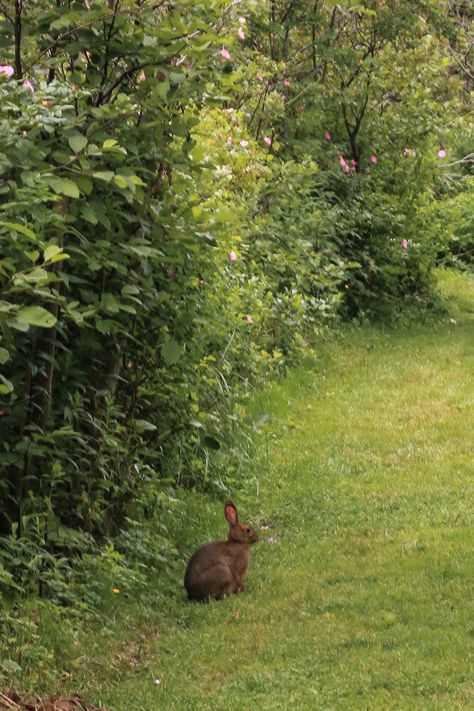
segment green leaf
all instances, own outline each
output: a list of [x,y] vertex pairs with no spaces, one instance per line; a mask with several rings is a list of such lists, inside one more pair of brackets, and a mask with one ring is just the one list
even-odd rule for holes
[[24,252],[25,256],[29,259],[34,263],[36,262],[40,255],[40,253],[37,249],[33,251],[26,251]]
[[73,198],[79,198],[80,194],[79,189],[75,182],[67,178],[48,178],[47,181],[50,186],[56,193],[64,195]]
[[78,133],[73,135],[68,138],[68,142],[71,148],[76,154],[83,150],[86,146],[88,142],[87,138],[81,134]]
[[2,365],[6,363],[10,358],[10,354],[9,353],[5,348],[1,347],[0,348],[0,365]]
[[43,307],[39,306],[30,306],[20,310],[17,315],[18,319],[28,324],[46,328],[52,327],[57,321],[56,317],[50,312]]
[[83,175],[75,176],[75,181],[82,192],[87,196],[91,194],[93,189],[93,184],[91,180],[87,177]]
[[110,171],[100,171],[93,173],[93,177],[97,179],[102,180],[106,182],[110,182],[114,177],[114,173]]
[[30,229],[22,224],[6,222],[2,222],[0,225],[12,231],[18,232],[30,238],[31,239],[36,241],[36,236],[34,232]]
[[182,352],[181,348],[176,340],[171,339],[162,344],[161,349],[161,354],[164,361],[167,366],[175,364],[179,361],[182,356]]
[[140,419],[135,419],[130,422],[131,427],[136,430],[140,432],[149,431],[154,431],[158,428],[154,424],[146,420]]
[[108,139],[103,142],[102,148],[106,151],[111,149],[115,147],[118,143],[119,142],[115,139]]
[[126,188],[128,187],[128,183],[125,177],[121,175],[115,175],[114,177],[114,181],[117,186],[122,189]]
[[50,261],[52,257],[60,253],[61,253],[63,248],[57,245],[53,244],[45,248],[44,253],[44,261]]
[[0,380],[2,383],[2,385],[0,385],[0,392],[4,393],[5,394],[13,392],[14,388],[13,384],[6,378],[1,374],[0,375]]
[[98,218],[92,206],[88,204],[81,208],[81,213],[82,217],[89,223],[94,225],[98,224]]

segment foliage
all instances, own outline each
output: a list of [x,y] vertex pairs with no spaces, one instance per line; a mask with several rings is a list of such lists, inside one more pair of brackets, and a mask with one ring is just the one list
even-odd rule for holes
[[[414,16],[412,2],[312,3],[278,0],[226,4],[223,0],[164,2],[39,0],[1,4],[0,129],[0,585],[7,599],[39,593],[64,606],[98,608],[118,564],[141,580],[145,567],[131,552],[140,549],[139,525],[157,516],[179,486],[221,494],[249,479],[254,423],[244,421],[245,403],[252,386],[279,374],[313,348],[336,316],[388,316],[402,304],[427,303],[432,297],[431,267],[457,245],[464,254],[471,250],[471,227],[466,214],[470,176],[468,12],[461,3],[450,3],[447,15],[435,0],[420,3]],[[75,594],[85,566],[102,566],[105,577],[92,595]],[[162,531],[149,550],[173,563],[172,531]],[[461,164],[463,178],[451,175],[450,166]]]

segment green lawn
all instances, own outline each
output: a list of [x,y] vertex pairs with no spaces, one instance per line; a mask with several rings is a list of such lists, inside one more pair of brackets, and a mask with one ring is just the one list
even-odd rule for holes
[[[178,584],[164,608],[159,598],[154,621],[145,630],[121,629],[122,653],[94,640],[94,651],[84,650],[76,675],[72,666],[67,684],[117,711],[154,711],[158,709],[201,711],[304,709],[354,711],[401,709],[412,711],[474,709],[474,531],[473,527],[474,421],[474,278],[441,272],[440,283],[450,303],[450,316],[438,323],[384,331],[380,327],[348,328],[324,348],[317,368],[302,368],[285,381],[254,398],[253,411],[270,413],[268,458],[263,433],[255,465],[259,472],[259,489],[235,495],[235,503],[252,523],[271,522],[253,551],[246,593],[206,605],[189,604]],[[203,514],[196,503],[189,507],[189,524],[195,545],[226,531],[221,503],[206,503]]]

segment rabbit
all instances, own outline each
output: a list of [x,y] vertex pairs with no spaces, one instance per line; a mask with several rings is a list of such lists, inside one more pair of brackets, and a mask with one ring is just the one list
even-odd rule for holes
[[230,594],[243,591],[243,582],[247,572],[249,563],[249,545],[258,541],[258,536],[252,528],[245,524],[240,524],[236,508],[231,501],[226,501],[224,508],[225,517],[229,524],[229,531],[227,541],[207,543],[196,551],[189,560],[184,577],[184,584],[189,600],[198,601],[208,601],[212,598],[220,599]]

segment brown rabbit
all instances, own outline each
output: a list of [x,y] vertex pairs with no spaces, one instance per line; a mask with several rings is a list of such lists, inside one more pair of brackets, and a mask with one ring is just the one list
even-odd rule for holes
[[243,591],[243,582],[246,575],[249,563],[249,544],[254,543],[259,539],[254,530],[247,525],[239,523],[237,510],[232,502],[228,501],[225,505],[224,510],[225,516],[229,524],[229,531],[227,541],[213,542],[204,545],[195,552],[188,563],[184,578],[184,584],[190,600],[206,601],[212,598],[218,599],[236,592]]

